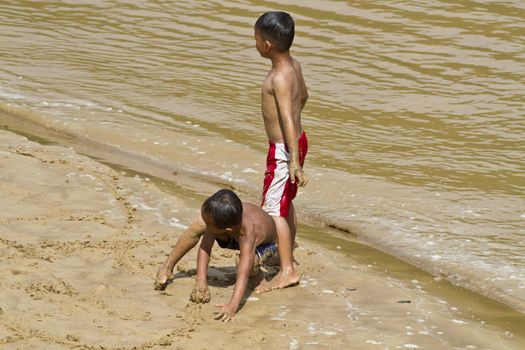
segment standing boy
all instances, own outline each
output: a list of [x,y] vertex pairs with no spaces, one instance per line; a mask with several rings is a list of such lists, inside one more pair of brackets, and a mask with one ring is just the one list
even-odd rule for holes
[[299,281],[300,276],[294,265],[293,250],[295,239],[297,220],[292,201],[296,195],[298,186],[305,186],[308,181],[302,169],[307,151],[307,140],[301,124],[301,112],[308,98],[307,89],[303,78],[300,64],[289,53],[294,37],[294,21],[287,12],[273,11],[262,14],[255,23],[255,35],[256,47],[261,56],[271,60],[272,66],[262,85],[262,114],[269,143],[269,148],[263,190],[262,207],[275,221],[279,242],[278,249],[280,261],[280,271],[271,281],[260,285],[256,291],[261,292],[296,285]]

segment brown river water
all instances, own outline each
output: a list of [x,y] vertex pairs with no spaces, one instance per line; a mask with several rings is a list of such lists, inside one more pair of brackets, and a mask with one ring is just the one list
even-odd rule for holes
[[229,184],[251,198],[259,198],[267,146],[260,111],[260,84],[271,64],[256,52],[252,24],[261,13],[274,8],[291,12],[296,22],[296,37],[291,54],[301,62],[311,98],[303,112],[303,123],[311,144],[305,169],[312,181],[295,200],[301,219],[350,232],[362,241],[442,277],[525,311],[525,1],[298,1],[134,1],[98,0],[28,1],[1,0],[0,7],[0,111],[17,108],[16,118],[26,118],[57,131],[125,154],[124,167],[147,162],[160,170]]

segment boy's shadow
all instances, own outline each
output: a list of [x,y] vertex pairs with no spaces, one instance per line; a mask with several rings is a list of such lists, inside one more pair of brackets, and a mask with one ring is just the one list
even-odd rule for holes
[[[221,267],[213,266],[208,267],[208,284],[211,286],[225,288],[235,284],[237,275],[236,268],[235,266],[223,266]],[[166,287],[173,283],[177,279],[189,278],[197,274],[197,268],[192,268],[183,271],[179,271],[169,278],[166,284]],[[264,275],[264,279],[268,280],[274,277],[279,271],[279,267],[272,264],[273,265],[262,265],[261,269]],[[250,282],[248,290],[252,292],[255,287]]]
[[[236,266],[226,266],[222,267],[210,266],[208,269],[208,285],[215,287],[226,288],[236,283],[237,272],[236,271]],[[183,271],[179,271],[170,278],[167,281],[163,289],[164,290],[177,279],[189,278],[197,274],[197,268],[193,268]],[[261,267],[262,279],[269,280],[275,276],[279,272],[279,267],[274,265],[262,265]],[[239,308],[238,312],[244,307],[248,299],[254,291],[256,286],[262,281],[254,283],[251,277],[247,289]]]
[[[237,275],[235,266],[225,266],[221,267],[211,266],[208,269],[208,284],[209,286],[225,288],[235,284]],[[178,272],[174,274],[171,278],[169,278],[166,284],[166,287],[171,284],[178,279],[188,278],[197,275],[197,268],[193,268],[182,272]]]

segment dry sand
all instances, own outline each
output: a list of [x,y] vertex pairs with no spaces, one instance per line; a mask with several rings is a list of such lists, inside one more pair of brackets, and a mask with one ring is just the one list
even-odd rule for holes
[[417,281],[402,281],[356,261],[341,252],[328,250],[298,236],[299,244],[296,253],[303,276],[300,286],[261,295],[251,295],[232,323],[223,323],[213,320],[216,303],[228,301],[235,281],[234,252],[214,247],[210,271],[211,303],[203,305],[192,304],[188,298],[194,282],[195,251],[190,252],[179,265],[173,281],[164,292],[153,290],[154,274],[186,224],[198,212],[199,202],[195,199],[163,192],[146,178],[128,176],[67,148],[39,145],[11,132],[0,131],[0,334],[0,348],[6,349],[375,349],[525,349],[524,341],[503,330],[468,317],[453,300],[444,300],[428,291]]

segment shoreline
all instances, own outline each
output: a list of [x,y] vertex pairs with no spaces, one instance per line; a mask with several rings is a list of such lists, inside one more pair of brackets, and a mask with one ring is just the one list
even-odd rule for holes
[[[159,183],[164,181],[179,184],[178,190],[184,192],[187,188],[190,192],[200,194],[202,199],[217,186],[231,188],[253,201],[258,192],[250,183],[233,182],[227,178],[222,178],[213,174],[202,174],[193,169],[182,166],[167,165],[159,159],[154,159],[107,144],[78,135],[73,131],[64,130],[49,124],[44,124],[40,114],[0,104],[0,121],[2,121],[2,128],[19,133],[38,142],[48,143],[73,147],[77,153],[88,156],[114,168],[120,168],[152,178],[158,178]],[[308,203],[299,204],[296,208],[301,221],[313,226],[328,227],[344,232],[363,243],[373,247],[442,278],[448,279],[451,283],[461,286],[510,306],[525,315],[525,303],[520,297],[518,288],[515,294],[504,292],[511,287],[502,286],[500,281],[491,282],[476,275],[476,272],[455,263],[448,264],[444,261],[434,261],[424,257],[416,257],[405,253],[402,246],[392,246],[390,241],[384,241],[385,237],[391,234],[385,225],[378,223],[374,224],[348,218],[342,221],[338,218],[332,218],[327,210],[318,206],[323,202],[317,195],[309,193]],[[363,196],[367,190],[376,193],[386,190],[374,184],[365,190],[358,190],[356,196]],[[337,181],[336,174],[326,174],[322,175],[325,181]],[[312,192],[319,192],[312,188]]]
[[[197,211],[201,198],[197,191],[191,196],[175,187],[173,191],[162,191],[154,180],[117,171],[90,158],[77,154],[71,149],[58,146],[43,146],[11,132],[0,130],[0,147],[2,187],[0,251],[7,261],[2,266],[0,342],[7,348],[33,348],[52,346],[59,348],[114,349],[207,348],[212,337],[225,348],[241,349],[254,344],[276,348],[332,348],[351,343],[362,349],[375,349],[379,346],[406,349],[471,347],[521,349],[525,343],[525,331],[519,332],[525,321],[522,315],[494,302],[467,301],[471,295],[414,268],[342,237],[327,233],[322,241],[310,240],[328,229],[302,225],[296,254],[303,274],[300,286],[257,296],[251,294],[233,323],[224,324],[213,320],[214,304],[230,297],[234,275],[233,252],[214,248],[210,271],[212,303],[200,305],[189,302],[188,297],[194,281],[195,249],[178,265],[173,283],[163,292],[153,290],[154,274],[184,225]],[[497,322],[498,317],[515,321],[515,330]],[[487,315],[476,315],[472,306],[477,304]],[[495,313],[495,319],[484,318]]]

